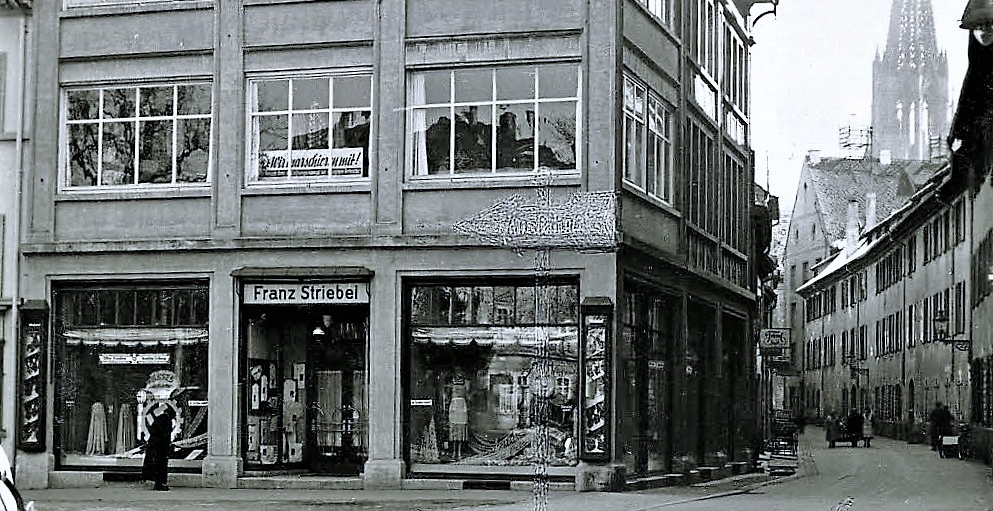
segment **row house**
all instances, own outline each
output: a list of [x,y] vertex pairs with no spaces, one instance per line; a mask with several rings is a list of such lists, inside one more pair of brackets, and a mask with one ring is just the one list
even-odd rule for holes
[[969,359],[946,340],[964,337],[972,328],[970,259],[972,204],[946,165],[900,209],[859,235],[857,202],[849,203],[846,247],[824,265],[819,274],[796,290],[805,299],[803,375],[807,390],[803,398],[808,414],[819,416],[847,414],[852,409],[871,412],[879,434],[906,439],[921,432],[936,401],[947,404],[956,418],[968,421],[970,408]]
[[748,0],[505,1],[484,3],[453,0],[66,0],[35,5],[36,83],[31,160],[24,181],[19,368],[14,431],[19,484],[28,487],[91,485],[138,470],[151,405],[163,403],[176,409],[175,485],[250,487],[286,471],[343,476],[342,485],[359,488],[446,487],[474,478],[511,482],[532,479],[535,446],[545,438],[549,480],[579,490],[615,488],[659,475],[747,461],[755,419],[754,276],[749,260],[753,156],[749,144],[749,6]]

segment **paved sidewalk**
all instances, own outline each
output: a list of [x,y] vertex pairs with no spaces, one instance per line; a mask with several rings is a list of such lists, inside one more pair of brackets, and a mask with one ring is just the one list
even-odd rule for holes
[[[119,510],[148,511],[176,511],[202,508],[214,511],[284,511],[320,507],[325,509],[395,511],[473,510],[478,511],[528,511],[533,509],[532,495],[525,491],[474,490],[401,490],[397,491],[232,489],[176,488],[168,492],[152,492],[149,485],[138,483],[116,483],[98,488],[29,490],[23,492],[25,499],[36,501],[38,511],[102,511]],[[648,490],[611,493],[551,491],[548,497],[547,511],[573,511],[593,508],[598,511],[646,511],[663,508],[683,502],[716,498],[748,492],[762,486],[794,480],[812,471],[816,473],[809,442],[816,439],[816,429],[811,428],[800,440],[799,471],[793,476],[773,477],[760,473],[753,473],[691,486],[668,487]]]

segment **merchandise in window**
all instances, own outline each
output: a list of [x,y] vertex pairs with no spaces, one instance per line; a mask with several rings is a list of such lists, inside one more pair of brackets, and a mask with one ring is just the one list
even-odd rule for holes
[[153,414],[162,407],[171,408],[175,415],[172,431],[174,450],[169,456],[169,466],[176,468],[199,468],[206,454],[207,438],[208,294],[205,286],[180,286],[155,288],[64,289],[55,293],[55,334],[56,444],[60,465],[80,467],[141,467]]
[[665,103],[643,86],[629,78],[625,78],[624,97],[624,179],[650,195],[671,204],[673,185],[672,181],[671,112]]
[[533,173],[540,169],[556,171],[575,171],[577,164],[579,89],[579,66],[575,64],[543,64],[536,66],[508,66],[493,68],[461,68],[453,70],[413,72],[409,77],[408,90],[409,117],[408,122],[408,150],[411,172],[414,176],[486,175],[516,173]]
[[[578,333],[578,286],[567,284],[532,286],[417,286],[411,289],[407,299],[410,323],[408,445],[410,463],[505,466],[530,466],[536,459],[532,445],[538,432],[540,404],[547,404],[551,466],[575,465],[577,459]],[[547,345],[547,358],[539,357],[542,344]]]
[[251,134],[251,149],[249,182],[266,183],[293,181],[336,181],[368,178],[370,125],[371,117],[371,75],[351,75],[262,79],[253,81],[250,86]]
[[185,84],[69,90],[66,94],[66,187],[74,188],[205,184],[208,179],[211,150],[211,84]]

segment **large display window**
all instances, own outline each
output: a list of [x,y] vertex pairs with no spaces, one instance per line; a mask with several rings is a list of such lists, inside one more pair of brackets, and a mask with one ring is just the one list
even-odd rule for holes
[[177,412],[173,430],[173,451],[168,465],[173,468],[199,469],[206,454],[208,399],[207,395],[208,291],[206,284],[192,284],[139,287],[114,286],[63,288],[54,292],[55,362],[55,442],[58,466],[141,468],[152,410],[161,403]]
[[[541,285],[517,282],[509,284],[414,285],[406,288],[406,311],[409,327],[408,373],[407,454],[413,467],[434,465],[510,467],[532,465],[536,460],[539,400],[546,400],[550,466],[567,466],[576,464],[578,443],[578,286],[565,281]],[[547,364],[547,378],[540,378],[543,359]]]

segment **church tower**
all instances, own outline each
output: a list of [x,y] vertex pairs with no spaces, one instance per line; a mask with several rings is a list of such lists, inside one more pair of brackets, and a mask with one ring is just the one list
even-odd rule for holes
[[946,53],[938,51],[931,0],[893,0],[886,47],[882,57],[877,53],[873,66],[872,133],[872,155],[878,157],[881,151],[888,150],[895,159],[925,160],[941,151],[949,129],[948,73]]

